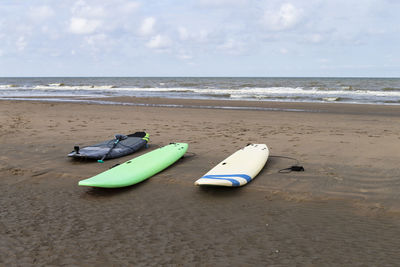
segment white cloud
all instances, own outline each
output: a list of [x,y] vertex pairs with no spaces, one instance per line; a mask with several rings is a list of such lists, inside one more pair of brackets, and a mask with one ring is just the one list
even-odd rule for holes
[[239,6],[243,6],[247,4],[249,2],[246,0],[200,0],[199,3],[201,6],[210,7],[226,7]]
[[94,34],[96,35],[91,35],[85,38],[85,39],[87,43],[88,44],[93,46],[99,44],[105,43],[107,40],[107,35],[103,34]]
[[185,51],[179,51],[178,56],[179,59],[185,60],[189,60],[193,59],[193,55]]
[[289,50],[283,47],[281,48],[280,48],[279,52],[283,55],[289,54],[287,53],[290,51],[287,51]]
[[302,9],[296,7],[290,3],[283,3],[277,11],[273,10],[266,10],[263,18],[263,22],[267,29],[274,31],[280,31],[289,29],[293,27],[298,24],[301,18],[303,12]]
[[244,47],[243,43],[232,38],[229,38],[222,44],[216,47],[221,50],[222,50],[227,53],[231,54],[235,54],[235,55],[239,54],[243,51],[243,47]]
[[15,44],[16,44],[16,46],[19,51],[23,51],[27,45],[27,41],[26,41],[24,36],[20,36],[17,40]]
[[37,7],[32,7],[29,12],[29,15],[32,20],[39,22],[41,22],[50,18],[54,16],[55,12],[54,11],[51,7],[47,6],[39,6]]
[[210,32],[206,30],[200,30],[200,31],[196,38],[198,41],[203,42],[207,40],[210,34]]
[[147,47],[155,49],[161,49],[168,48],[172,43],[171,39],[167,36],[158,34],[152,38],[151,39],[147,44]]
[[210,34],[210,32],[209,31],[204,29],[196,30],[190,30],[187,28],[183,26],[179,26],[181,27],[178,27],[178,31],[179,39],[182,41],[189,41],[189,40],[197,42],[205,42],[207,41]]
[[136,2],[133,2],[129,1],[125,3],[123,3],[120,5],[119,6],[119,12],[122,13],[129,14],[134,12],[140,7],[140,3]]
[[93,33],[102,25],[102,21],[94,19],[89,19],[83,18],[73,17],[70,19],[69,30],[70,32],[74,34],[89,34]]
[[100,52],[103,54],[108,53],[113,50],[114,44],[115,46],[115,41],[107,35],[103,33],[98,33],[100,34],[95,34],[89,35],[84,37],[85,43],[86,48],[89,50],[91,55],[95,56]]
[[140,6],[140,3],[135,1],[121,0],[108,1],[88,0],[78,0],[71,5],[70,10],[68,26],[69,32],[77,34],[107,33],[111,38],[112,33],[119,34],[126,32],[130,32],[137,27],[139,18],[132,16],[133,12],[137,11]]
[[222,43],[224,44],[218,46],[218,48],[223,49],[233,49],[236,45],[235,40],[231,39],[229,39],[224,42],[226,43]]
[[81,0],[79,0],[72,6],[71,10],[73,15],[81,17],[104,18],[107,14],[106,10],[101,6],[88,5],[85,1]]
[[182,26],[178,28],[179,38],[182,40],[187,40],[189,37],[189,33],[187,29],[188,28],[186,28]]
[[323,37],[321,34],[314,33],[316,34],[312,34],[307,38],[310,42],[314,43],[318,43],[322,42],[324,38]]
[[328,63],[331,61],[329,59],[325,58],[319,58],[317,61],[320,63]]
[[153,17],[148,17],[144,19],[141,26],[139,30],[140,34],[145,35],[149,35],[153,33],[154,31],[154,27],[156,23],[156,19]]

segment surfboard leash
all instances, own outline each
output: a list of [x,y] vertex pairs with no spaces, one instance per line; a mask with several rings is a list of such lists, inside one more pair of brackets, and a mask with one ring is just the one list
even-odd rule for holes
[[291,166],[287,168],[281,169],[277,172],[280,173],[289,173],[293,171],[299,172],[301,171],[305,171],[304,167],[301,165],[300,165],[298,160],[294,158],[285,156],[271,155],[268,157],[280,158],[292,160],[296,161],[296,164]]

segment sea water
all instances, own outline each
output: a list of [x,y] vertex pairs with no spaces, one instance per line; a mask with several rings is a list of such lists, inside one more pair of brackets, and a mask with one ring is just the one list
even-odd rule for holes
[[81,98],[94,97],[104,98],[109,97],[122,97],[126,96],[197,99],[211,99],[257,101],[309,102],[330,102],[370,104],[400,105],[400,78],[274,78],[252,77],[127,77],[56,77],[47,78],[33,77],[31,78],[0,78],[0,98],[5,99],[27,97],[43,98],[47,97],[68,98],[77,97]]

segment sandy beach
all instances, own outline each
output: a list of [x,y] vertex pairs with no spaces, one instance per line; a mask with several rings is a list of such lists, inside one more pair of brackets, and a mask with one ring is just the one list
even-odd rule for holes
[[[125,105],[110,105],[24,101],[0,101],[0,266],[166,266],[398,266],[400,242],[400,168],[400,106],[222,101],[144,98],[115,98],[106,101],[130,103]],[[98,189],[78,186],[78,181],[102,172],[115,165],[172,142],[189,142],[188,155],[169,168],[140,184],[122,189]],[[254,181],[241,188],[201,188],[193,185],[194,181],[223,159],[248,143],[264,143],[268,145],[271,155],[296,158],[305,168],[305,172],[277,173],[281,169],[290,167],[295,161],[278,157],[270,157],[265,167]],[[67,155],[75,145],[85,146],[113,138],[114,134],[127,134],[143,130],[150,134],[150,148],[128,156],[103,163],[70,160]]]

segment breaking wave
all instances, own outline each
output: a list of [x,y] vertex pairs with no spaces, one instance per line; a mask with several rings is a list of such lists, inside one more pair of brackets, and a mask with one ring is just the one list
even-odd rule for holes
[[85,97],[101,97],[120,96],[182,98],[218,99],[253,101],[281,101],[367,103],[390,104],[400,104],[400,79],[348,78],[214,78],[150,78],[140,77],[138,78],[0,78],[0,97],[23,97],[48,96],[55,97],[62,96]]

